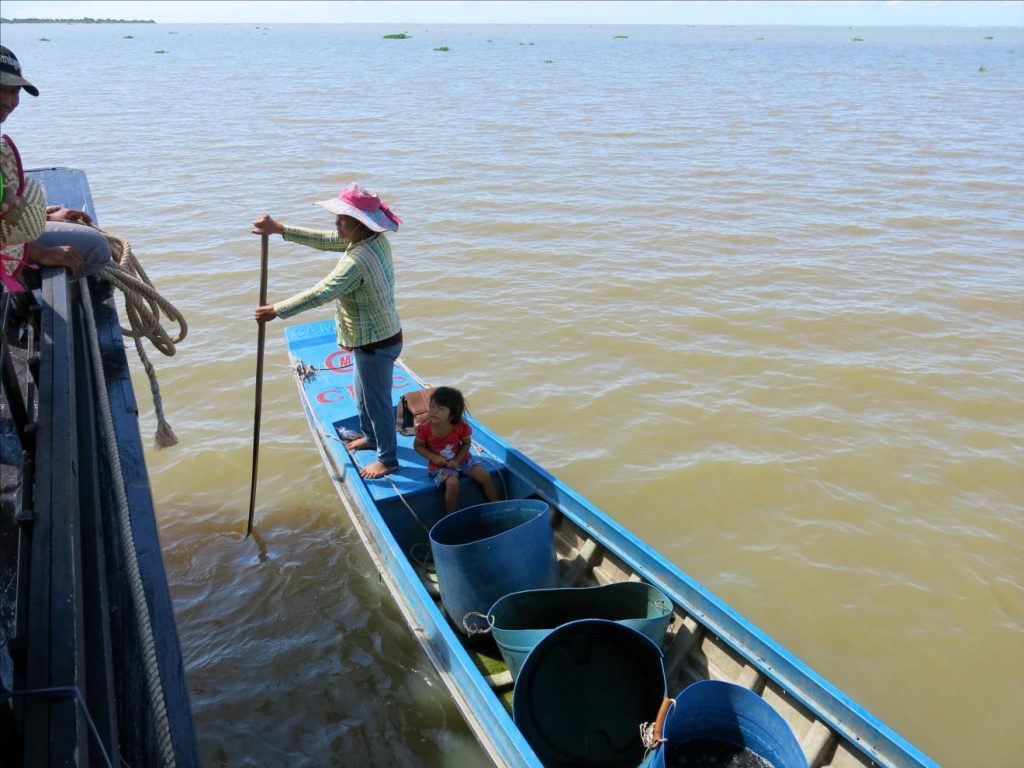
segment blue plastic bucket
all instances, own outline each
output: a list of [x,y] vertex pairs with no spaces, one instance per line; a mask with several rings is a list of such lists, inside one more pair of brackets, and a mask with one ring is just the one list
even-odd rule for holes
[[531,589],[556,587],[558,583],[558,567],[547,503],[541,500],[519,499],[475,505],[455,512],[441,519],[430,530],[429,536],[443,606],[456,627],[465,634],[488,631],[487,612],[497,599],[509,593]]
[[530,590],[513,593],[498,599],[490,609],[488,619],[495,641],[515,680],[526,657],[539,641],[557,627],[568,622],[590,618],[612,620],[644,634],[660,647],[672,615],[672,601],[658,589],[648,584],[625,581],[595,587]]
[[743,687],[722,681],[705,680],[691,684],[678,695],[666,714],[661,736],[667,741],[659,747],[650,763],[650,768],[665,768],[674,764],[690,765],[694,762],[683,758],[689,746],[696,751],[698,747],[706,753],[717,746],[748,749],[775,768],[807,768],[807,763],[798,741],[785,720],[762,698]]
[[655,719],[667,690],[661,650],[647,636],[616,622],[599,619],[586,619],[567,623],[555,629],[540,640],[523,663],[513,694],[513,715],[517,725],[545,768],[636,768],[645,755],[639,725]]

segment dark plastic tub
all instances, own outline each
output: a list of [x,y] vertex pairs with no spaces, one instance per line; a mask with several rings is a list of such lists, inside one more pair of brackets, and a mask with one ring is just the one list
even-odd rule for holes
[[516,723],[545,768],[636,768],[645,757],[640,733],[641,724],[654,721],[667,691],[661,650],[646,635],[615,622],[599,619],[585,619],[564,624],[543,637],[525,660],[514,689],[513,712]]

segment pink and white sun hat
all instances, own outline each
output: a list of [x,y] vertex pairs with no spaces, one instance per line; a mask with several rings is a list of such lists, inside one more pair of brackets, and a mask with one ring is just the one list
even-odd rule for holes
[[355,218],[375,232],[397,231],[402,222],[375,193],[367,190],[357,182],[340,192],[336,198],[319,201],[315,203],[336,215],[346,215]]

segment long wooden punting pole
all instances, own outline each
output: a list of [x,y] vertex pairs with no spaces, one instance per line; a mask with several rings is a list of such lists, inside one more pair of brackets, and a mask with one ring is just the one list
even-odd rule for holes
[[[253,526],[258,470],[258,463],[262,400],[262,393],[266,323],[261,321],[258,325],[257,358],[254,419],[254,429],[251,480],[251,488],[246,537],[251,534]],[[261,234],[261,266],[259,306],[265,306],[267,299],[269,234]]]

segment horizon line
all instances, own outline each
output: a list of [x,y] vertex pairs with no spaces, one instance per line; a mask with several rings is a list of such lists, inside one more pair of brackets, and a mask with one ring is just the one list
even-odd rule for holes
[[11,18],[1,17],[0,23],[41,24],[67,24],[92,19],[92,23],[183,25],[283,26],[303,24],[321,26],[392,26],[402,24],[425,26],[536,26],[547,27],[570,26],[647,27],[796,27],[841,28],[851,29],[861,27],[898,29],[904,28],[972,29],[990,27],[1024,29],[1021,25],[994,23],[968,25],[964,24],[882,24],[869,22],[856,24],[793,23],[780,23],[766,22],[749,24],[693,22],[630,22],[626,23],[597,21],[591,22],[509,22],[501,21],[479,22],[454,21],[440,22],[405,21],[372,22],[360,21],[330,21],[326,22],[304,21],[203,21],[199,22],[161,21],[150,19],[117,19],[109,17],[72,17],[48,19],[38,19],[34,17]]

